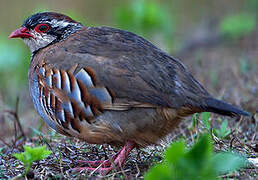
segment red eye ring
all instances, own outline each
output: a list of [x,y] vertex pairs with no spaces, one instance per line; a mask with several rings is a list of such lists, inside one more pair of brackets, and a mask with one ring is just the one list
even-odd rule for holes
[[36,31],[40,33],[44,33],[48,31],[50,28],[51,27],[47,24],[40,24],[36,25],[35,29],[34,27],[35,31]]

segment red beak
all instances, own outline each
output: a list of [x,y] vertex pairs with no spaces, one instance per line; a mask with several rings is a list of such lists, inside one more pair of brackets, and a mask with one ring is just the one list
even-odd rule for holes
[[22,27],[12,32],[9,36],[9,38],[28,38],[33,37],[35,36],[31,35],[29,30],[25,27]]

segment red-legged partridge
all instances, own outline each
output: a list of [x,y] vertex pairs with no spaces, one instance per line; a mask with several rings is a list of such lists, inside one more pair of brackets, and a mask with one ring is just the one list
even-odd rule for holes
[[126,31],[108,27],[87,27],[62,14],[50,12],[36,14],[28,18],[21,27],[10,34],[10,38],[22,38],[29,47],[32,53],[31,63],[29,70],[29,83],[30,93],[36,110],[49,126],[64,135],[78,138],[89,143],[100,144],[105,143],[124,147],[110,161],[89,161],[84,169],[91,170],[102,164],[98,171],[104,174],[113,169],[112,163],[119,167],[123,165],[130,151],[135,147],[144,147],[156,143],[174,129],[184,117],[194,113],[207,111],[229,116],[249,114],[225,102],[213,98],[193,77],[182,63],[138,35]]

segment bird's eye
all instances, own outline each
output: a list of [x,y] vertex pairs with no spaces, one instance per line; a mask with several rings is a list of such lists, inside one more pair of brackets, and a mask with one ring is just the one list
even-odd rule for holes
[[47,24],[39,24],[35,27],[35,31],[38,31],[36,32],[42,33],[47,32],[50,28],[51,27]]

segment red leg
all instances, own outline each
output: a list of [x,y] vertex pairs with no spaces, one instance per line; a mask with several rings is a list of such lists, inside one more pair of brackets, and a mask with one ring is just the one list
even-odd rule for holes
[[[100,172],[103,175],[107,174],[112,170],[115,168],[122,167],[124,164],[131,150],[135,147],[135,143],[131,141],[127,141],[126,143],[120,151],[115,155],[111,158],[111,162],[110,160],[100,161],[81,161],[79,162],[85,163],[90,166],[88,166],[76,168],[76,170],[84,170]],[[115,167],[111,166],[114,164]]]

